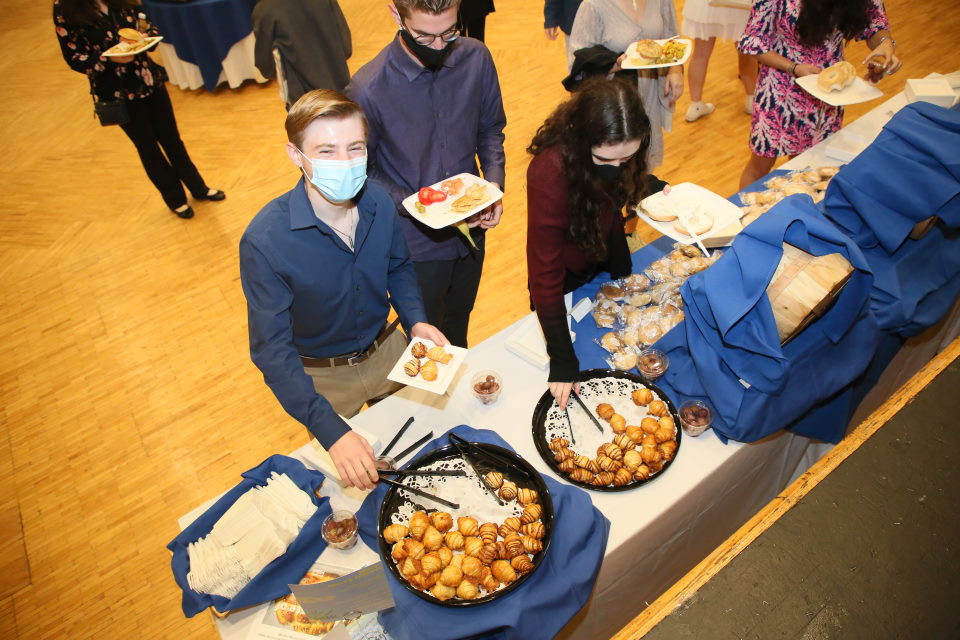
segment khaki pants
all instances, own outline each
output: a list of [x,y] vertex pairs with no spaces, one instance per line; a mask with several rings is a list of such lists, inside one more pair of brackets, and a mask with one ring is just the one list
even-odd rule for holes
[[348,418],[358,413],[365,403],[378,400],[398,390],[403,386],[387,379],[389,373],[406,348],[406,341],[403,333],[398,329],[394,329],[391,334],[370,357],[359,364],[352,366],[347,365],[335,367],[304,367],[304,371],[312,378],[316,392],[324,396],[338,414]]

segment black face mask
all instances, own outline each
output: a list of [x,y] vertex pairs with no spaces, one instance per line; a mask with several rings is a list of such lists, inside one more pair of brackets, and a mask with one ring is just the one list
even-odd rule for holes
[[601,164],[594,164],[593,169],[597,176],[606,183],[611,184],[615,182],[618,178],[623,165]]
[[411,34],[406,29],[401,29],[400,34],[409,49],[425,68],[431,71],[436,71],[440,69],[450,49],[450,43],[446,43],[443,49],[435,49],[429,46],[417,43]]

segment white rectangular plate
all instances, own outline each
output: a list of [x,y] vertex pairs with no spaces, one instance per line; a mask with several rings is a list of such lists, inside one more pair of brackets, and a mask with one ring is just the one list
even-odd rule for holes
[[659,192],[644,199],[636,209],[639,217],[661,233],[679,242],[686,244],[694,244],[694,238],[678,231],[674,226],[674,221],[663,222],[651,219],[643,208],[659,202],[668,203],[672,197],[695,204],[698,209],[711,213],[714,219],[712,228],[700,237],[706,246],[713,247],[728,244],[732,238],[730,234],[731,226],[737,224],[742,213],[739,207],[720,196],[691,182],[671,185],[669,196]]
[[799,86],[818,99],[832,106],[842,106],[871,101],[882,96],[883,92],[860,77],[856,77],[850,86],[840,91],[823,91],[818,84],[819,75],[813,74],[794,79]]
[[[684,54],[681,59],[672,63],[639,65],[631,62],[629,56],[625,58],[621,66],[622,69],[654,69],[681,65],[687,62],[692,52],[693,45],[691,40],[684,38],[669,38],[667,39],[658,39],[654,41],[661,45],[663,45],[671,40],[675,40],[684,44],[686,48]],[[636,43],[635,41],[628,46],[627,51],[630,51]]]
[[[408,376],[404,370],[404,364],[414,358],[411,352],[412,346],[418,342],[424,343],[428,349],[436,345],[432,342],[424,339],[414,338],[404,352],[387,377],[389,380],[437,394],[444,394],[466,357],[468,350],[448,344],[444,346],[445,351],[454,356],[448,364],[437,363],[438,373],[437,379],[433,381],[426,381],[419,374],[414,377]],[[421,358],[422,365],[428,358]]]
[[[418,193],[414,193],[403,200],[402,204],[411,216],[426,225],[434,229],[440,229],[465,219],[499,200],[503,197],[502,191],[494,185],[477,176],[467,173],[462,173],[447,179],[450,180],[460,178],[464,183],[464,187],[458,193],[451,195],[441,202],[424,205],[425,213],[419,212],[416,207],[418,200]],[[487,193],[490,197],[475,207],[465,212],[451,212],[451,206],[454,201],[463,196],[468,188],[477,184],[485,185]],[[439,189],[443,181],[428,186],[434,189]]]
[[146,37],[144,45],[137,49],[126,51],[115,51],[117,44],[101,54],[104,57],[119,57],[138,54],[146,51],[150,49],[163,39],[163,36],[154,36],[150,37]]

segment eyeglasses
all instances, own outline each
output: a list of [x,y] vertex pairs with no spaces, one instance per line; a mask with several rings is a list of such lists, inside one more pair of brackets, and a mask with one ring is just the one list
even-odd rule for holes
[[460,30],[455,27],[448,30],[440,34],[433,34],[410,30],[402,21],[401,23],[403,29],[410,33],[416,43],[426,46],[432,45],[438,37],[445,42],[450,43],[458,39],[460,35]]

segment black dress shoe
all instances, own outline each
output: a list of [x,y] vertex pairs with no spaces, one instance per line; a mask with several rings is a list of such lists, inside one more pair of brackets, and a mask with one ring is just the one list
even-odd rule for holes
[[194,217],[194,210],[188,205],[185,209],[179,210],[172,208],[171,209],[177,216],[183,219],[189,219]]
[[223,201],[226,197],[224,192],[220,190],[216,190],[213,194],[205,194],[196,198],[200,200],[217,201]]

